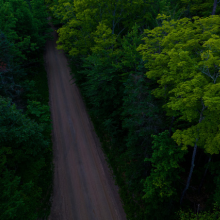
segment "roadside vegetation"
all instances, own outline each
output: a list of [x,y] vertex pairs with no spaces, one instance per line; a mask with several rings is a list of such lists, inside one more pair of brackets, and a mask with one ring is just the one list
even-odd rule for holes
[[0,219],[5,220],[27,220],[47,219],[50,212],[50,199],[52,188],[52,175],[53,171],[52,162],[51,123],[50,117],[48,88],[46,70],[45,72],[43,57],[46,40],[50,38],[50,29],[47,23],[48,14],[43,0],[0,0],[0,169],[1,173],[0,178]]
[[63,49],[68,57],[73,76],[83,95],[88,110],[100,139],[110,166],[114,173],[116,183],[118,184],[125,211],[129,220],[194,219],[219,219],[220,189],[219,155],[220,137],[219,129],[220,119],[220,82],[219,75],[220,63],[219,16],[220,8],[216,0],[167,0],[131,1],[119,0],[109,1],[45,0],[55,23],[58,28],[58,49]]
[[220,64],[220,9],[218,0],[137,0],[133,1],[121,0],[44,0],[0,0],[0,174],[0,220],[47,219],[50,213],[53,169],[52,161],[51,125],[47,79],[43,58],[45,43],[50,37],[51,30],[48,25],[47,17],[52,16],[52,21],[57,28],[58,38],[58,49],[63,49],[67,55],[75,82],[79,86],[110,166],[113,171],[116,183],[119,187],[124,209],[129,220],[159,220],[163,219],[176,220],[200,219],[209,220],[220,219],[220,154],[220,80],[219,76]]

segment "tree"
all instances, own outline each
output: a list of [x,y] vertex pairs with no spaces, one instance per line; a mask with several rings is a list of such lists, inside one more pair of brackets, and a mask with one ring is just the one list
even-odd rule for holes
[[[143,197],[150,208],[146,208],[146,213],[150,213],[152,219],[158,219],[165,218],[169,216],[171,211],[171,207],[173,207],[173,200],[177,200],[178,198],[177,192],[176,188],[177,188],[176,184],[180,178],[180,174],[183,170],[179,164],[182,161],[186,151],[182,151],[169,136],[168,129],[158,135],[152,135],[153,138],[152,155],[150,158],[146,158],[145,161],[149,161],[152,165],[152,169],[150,175],[146,179],[142,181],[144,184],[144,190],[145,194]],[[151,214],[155,212],[155,215]]]
[[122,48],[119,52],[119,56],[113,65],[120,71],[120,80],[123,84],[123,104],[120,111],[123,131],[126,132],[124,136],[124,143],[121,148],[123,150],[118,159],[119,168],[123,175],[124,182],[126,183],[126,203],[129,208],[126,213],[128,218],[135,219],[143,219],[147,218],[142,207],[149,208],[142,199],[144,193],[142,189],[144,185],[139,181],[149,175],[150,170],[150,166],[144,162],[145,157],[150,157],[152,153],[151,144],[152,139],[150,134],[156,134],[163,130],[163,114],[158,103],[151,94],[151,88],[154,86],[155,82],[148,79],[145,75],[146,70],[144,66],[145,62],[142,60],[142,56],[136,51],[137,47],[142,43],[141,39],[142,37],[140,33],[139,25],[135,24],[130,32],[122,39],[121,44]]
[[49,36],[48,33],[52,30],[48,29],[47,31],[47,18],[46,7],[43,0],[33,0],[29,2],[21,0],[5,0],[7,1],[0,0],[0,14],[1,12],[0,21],[0,30],[7,36],[8,40],[12,43],[14,59],[20,64],[26,60],[28,55],[30,62],[30,56],[32,52],[40,48],[45,44],[46,40]]
[[118,113],[116,113],[117,109],[121,104],[121,95],[120,90],[121,84],[119,81],[119,76],[115,67],[111,66],[113,61],[114,63],[117,58],[117,50],[113,51],[113,46],[116,47],[117,46],[115,38],[112,34],[111,29],[101,23],[97,28],[97,30],[94,34],[94,38],[96,45],[91,48],[92,54],[83,60],[84,62],[83,66],[84,70],[79,71],[78,74],[83,74],[86,81],[82,84],[83,88],[83,92],[88,99],[89,104],[92,112],[100,118],[109,129],[112,125],[114,128],[116,122],[115,118]]
[[139,23],[143,26],[145,26],[145,23],[154,20],[151,11],[152,6],[153,8],[152,0],[146,1],[139,0],[133,1],[118,0],[110,1],[102,1],[98,0],[94,1],[85,0],[81,1],[75,1],[72,3],[68,1],[61,0],[56,4],[50,7],[56,17],[60,18],[62,22],[65,22],[63,26],[58,30],[59,36],[58,45],[57,49],[63,49],[67,52],[72,56],[83,55],[91,54],[90,47],[94,46],[94,33],[96,29],[100,22],[112,29],[112,35],[116,35],[118,37],[122,34],[126,34],[125,30],[130,31],[135,22]]
[[[182,144],[182,150],[187,149],[187,146],[194,146],[194,150],[192,158],[192,163],[187,183],[182,195],[181,201],[189,185],[194,165],[194,162],[197,146],[204,148],[205,152],[212,154],[219,154],[219,120],[218,103],[219,81],[218,77],[219,65],[219,37],[215,34],[219,33],[216,28],[220,24],[219,16],[201,19],[194,17],[195,22],[191,23],[185,18],[178,21],[163,22],[163,27],[158,27],[151,31],[147,30],[144,32],[150,36],[145,38],[145,45],[139,46],[138,50],[142,50],[143,58],[149,60],[149,63],[145,65],[151,70],[146,73],[149,78],[158,78],[159,87],[152,92],[157,97],[164,97],[167,103],[163,106],[169,116],[173,113],[181,119],[195,123],[195,125],[183,131],[177,130],[172,137],[180,147]],[[204,68],[199,68],[200,65]]]
[[196,213],[191,212],[193,211],[185,212],[182,210],[179,211],[178,214],[180,218],[180,220],[198,220],[196,219],[205,220],[214,220],[218,219],[219,220],[220,218],[220,212],[219,208],[218,203],[214,203],[213,206],[214,207],[212,211],[199,213],[198,212]]
[[35,220],[40,214],[37,209],[41,206],[42,194],[42,189],[39,185],[39,183],[45,168],[45,158],[50,149],[49,147],[49,143],[42,134],[44,129],[43,125],[38,124],[21,113],[21,110],[17,110],[15,104],[11,105],[11,100],[0,96],[0,163],[0,171],[1,169],[0,184],[1,191],[0,200],[0,218],[3,219],[31,219]]

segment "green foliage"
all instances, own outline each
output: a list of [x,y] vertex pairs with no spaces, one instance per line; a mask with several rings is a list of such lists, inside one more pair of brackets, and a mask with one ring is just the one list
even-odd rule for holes
[[44,126],[44,130],[43,134],[50,137],[51,129],[52,129],[50,115],[50,110],[48,105],[42,105],[41,102],[36,101],[32,101],[28,100],[28,102],[26,114],[32,119],[33,119],[39,123],[39,124]]
[[196,213],[196,214],[191,211],[187,212],[185,212],[182,210],[179,211],[178,214],[180,218],[180,220],[219,220],[220,218],[220,211],[219,207],[217,203],[214,203],[213,206],[213,211],[211,212],[203,211],[205,212]]
[[42,134],[43,130],[42,126],[31,120],[21,113],[21,111],[16,109],[16,105],[12,105],[10,101],[0,97],[0,111],[1,115],[0,120],[0,145],[4,147],[1,150],[1,167],[2,175],[0,180],[2,192],[0,200],[1,202],[0,207],[5,211],[0,213],[2,219],[14,219],[15,215],[17,219],[36,219],[37,215],[36,211],[39,207],[41,203],[41,193],[42,189],[37,185],[42,175],[42,169],[45,169],[45,157],[50,148],[49,143]]
[[34,0],[30,1],[18,0],[1,0],[0,5],[0,51],[1,62],[6,68],[4,69],[0,68],[0,77],[1,81],[0,90],[0,94],[4,96],[10,97],[13,101],[18,100],[21,94],[22,89],[20,83],[26,75],[26,71],[24,69],[38,60],[34,57],[34,53],[43,47],[45,43],[48,38],[50,30],[47,26],[47,17],[46,8],[43,0]]
[[38,118],[40,119],[36,121],[40,121],[41,123],[46,122],[50,122],[50,116],[49,118],[50,113],[48,112],[50,112],[49,107],[48,105],[41,105],[41,103],[36,101],[32,101],[28,100],[28,102],[26,114],[33,115],[33,117]]
[[48,28],[48,21],[47,19],[49,15],[48,14],[44,0],[31,0],[29,4],[29,6],[33,15],[33,19],[37,28],[36,32],[33,33],[33,37],[32,38],[39,48],[43,48],[45,46],[46,40],[51,38],[50,35],[53,30],[50,28]]
[[144,156],[151,154],[151,139],[150,134],[158,132],[158,128],[162,122],[162,115],[157,106],[155,101],[151,95],[149,87],[152,86],[152,82],[147,81],[147,79],[144,74],[145,70],[144,63],[136,49],[141,42],[141,37],[138,30],[139,26],[135,24],[130,32],[121,40],[122,48],[118,53],[119,57],[114,65],[120,72],[120,80],[123,84],[124,91],[123,92],[123,104],[120,110],[121,112],[122,129],[127,132],[124,138],[123,147],[119,147],[121,148],[120,156],[116,157],[117,163],[121,172],[123,175],[123,180],[127,187],[123,187],[125,192],[124,199],[127,208],[126,210],[127,218],[131,219],[135,218],[140,219],[144,219],[143,210],[139,207],[146,206],[141,199],[143,195],[142,187],[143,187],[140,181],[146,175],[150,168],[144,164]]
[[120,77],[119,76],[116,68],[112,65],[118,57],[117,50],[115,52],[112,47],[118,47],[115,41],[115,37],[111,34],[111,29],[104,24],[100,23],[94,35],[96,44],[95,46],[91,48],[92,54],[86,58],[83,59],[84,65],[83,63],[84,70],[78,72],[78,74],[81,74],[85,76],[83,85],[83,92],[88,99],[89,104],[90,108],[92,114],[97,114],[99,118],[102,122],[104,126],[112,134],[116,132],[118,126],[117,118],[119,114],[118,111],[119,107],[121,104],[121,84],[119,81]]
[[51,124],[49,106],[48,107],[49,99],[49,95],[47,78],[47,74],[45,70],[43,57],[41,53],[38,58],[39,60],[38,65],[33,67],[29,68],[29,74],[28,80],[22,82],[22,86],[26,91],[23,95],[25,100],[27,98],[27,107],[25,113],[29,118],[34,119],[38,124],[42,126],[43,130],[42,133],[44,137],[50,144],[48,151],[45,155],[45,167],[41,174],[42,178],[39,181],[39,185],[42,189],[41,203],[38,211],[38,215],[42,218],[46,218],[49,216],[51,203],[50,202],[50,198],[52,190],[52,173],[53,169],[52,162],[52,153],[51,132],[52,126]]
[[140,23],[141,26],[145,26],[145,22],[153,21],[156,15],[152,15],[152,0],[147,1],[137,0],[133,3],[124,0],[104,1],[97,0],[93,1],[86,0],[80,1],[59,0],[57,3],[50,3],[50,9],[55,17],[62,21],[65,24],[57,31],[59,34],[58,45],[57,49],[63,49],[67,52],[72,56],[83,55],[91,54],[90,47],[93,47],[95,43],[95,39],[94,35],[98,26],[100,22],[108,27],[112,30],[112,35],[116,34],[118,36],[124,32],[125,30],[130,31],[135,22]]
[[[31,22],[32,20],[30,17],[30,11],[28,10],[28,6],[26,2],[20,0],[20,2],[16,0],[14,1],[6,1],[1,0],[0,6],[1,4],[0,13],[1,11],[0,21],[0,28],[8,37],[9,41],[11,41],[14,45],[14,50],[16,58],[21,57],[22,59],[26,59],[25,54],[21,52],[29,49],[27,48],[31,48],[33,51],[35,47],[35,44],[31,44],[30,40],[30,36],[28,36],[26,32],[24,35],[18,35],[22,31],[23,27],[21,26],[23,21],[23,25],[25,25],[23,17],[24,17]],[[17,29],[16,27],[21,28],[20,32],[16,33]],[[19,16],[18,18],[15,16]]]
[[[150,209],[146,209],[146,212],[151,214],[151,219],[167,218],[170,214],[171,210],[169,206],[172,206],[172,202],[178,198],[177,193],[177,183],[180,178],[180,174],[183,170],[179,164],[183,159],[186,152],[181,150],[169,136],[169,132],[167,130],[157,135],[152,135],[153,139],[152,144],[153,142],[152,150],[153,152],[151,157],[144,160],[152,163],[152,169],[150,175],[144,181],[144,190],[145,194],[143,197],[148,205],[149,206],[151,205]],[[152,216],[152,210],[156,211],[155,212],[155,216]],[[153,205],[150,201],[154,200]]]
[[[184,9],[184,16],[190,17],[192,18],[193,16],[206,17],[210,16],[212,13],[212,11],[214,0],[181,0],[180,3],[182,9]],[[219,14],[219,7],[217,7],[216,14]]]
[[[160,4],[160,9],[161,7],[160,13],[166,15],[171,19],[178,20],[182,17],[184,17],[185,8],[183,8],[182,4],[181,6],[181,1],[177,0],[161,0],[159,6]],[[158,21],[157,22],[158,24]]]
[[41,94],[39,94],[38,89],[36,87],[36,81],[32,80],[25,80],[23,84],[23,86],[25,90],[25,97],[28,99],[35,100],[39,100],[41,98]]
[[52,159],[51,148],[51,128],[50,113],[48,103],[49,98],[46,73],[44,69],[43,63],[38,63],[37,74],[30,77],[35,80],[21,82],[23,89],[27,92],[26,95],[29,99],[26,113],[22,115],[21,111],[17,110],[15,105],[9,104],[11,103],[2,98],[0,104],[1,108],[0,121],[1,126],[0,143],[1,148],[0,153],[1,167],[2,175],[0,180],[2,192],[5,192],[0,199],[0,204],[1,210],[5,210],[0,217],[2,219],[31,219],[35,220],[40,217],[48,216],[50,211],[50,199],[52,176],[51,163]]
[[[32,182],[26,183],[21,186],[19,186],[20,182],[20,178],[14,174],[14,172],[7,169],[2,172],[2,175],[0,187],[2,192],[0,200],[0,207],[1,213],[0,215],[1,219],[6,219],[10,220],[17,219],[24,219],[28,217],[29,219],[36,220],[37,216],[38,215],[33,212],[34,211],[29,203],[34,201],[35,200],[30,200],[30,196],[35,198],[35,199],[39,199],[40,194],[34,189],[34,185]],[[34,205],[38,205],[35,202],[34,203]],[[33,197],[33,192],[35,195]]]
[[[39,51],[44,45],[50,31],[47,27],[47,14],[45,8],[44,1],[40,0],[25,1],[21,0],[7,0],[0,2],[0,62],[5,68],[0,68],[0,95],[11,98],[11,100],[0,96],[0,166],[1,173],[0,180],[0,188],[2,193],[0,197],[0,219],[10,220],[11,219],[31,219],[35,220],[49,215],[50,207],[49,199],[51,191],[52,174],[51,165],[52,156],[51,151],[51,124],[49,119],[50,115],[48,104],[48,94],[46,94],[47,99],[41,97],[46,93],[35,94],[40,92],[35,89],[30,96],[31,101],[26,114],[24,114],[18,108],[25,110],[24,106],[25,102],[22,91],[32,92],[26,89],[30,84],[25,85],[25,78],[27,75],[29,65],[39,60],[38,56],[30,51]],[[35,82],[30,80],[32,84],[28,89],[36,84],[43,86],[46,79],[46,91],[47,89],[47,78],[41,75],[41,83]],[[40,114],[39,118],[34,115],[34,107],[37,107]],[[32,98],[37,102],[33,103]],[[38,67],[43,64],[38,63]],[[44,70],[43,74],[46,76]]]
[[[95,54],[85,59],[86,60],[83,66],[87,68],[79,73],[86,74],[86,82],[82,84],[84,88],[83,93],[88,97],[90,108],[91,113],[93,114],[95,113],[111,131],[115,133],[113,124],[117,121],[115,117],[118,115],[117,111],[118,107],[121,103],[121,97],[119,92],[120,88],[120,84],[118,80],[119,77],[114,67],[112,67],[110,63],[105,62],[99,59]],[[110,120],[107,118],[111,118]],[[91,69],[86,69],[89,68]]]
[[[125,87],[123,99],[123,109],[122,114],[123,118],[122,125],[123,129],[129,131],[125,137],[125,142],[126,150],[121,154],[120,159],[122,164],[121,168],[125,173],[124,179],[130,196],[130,200],[138,201],[138,205],[134,203],[128,212],[127,211],[128,216],[137,216],[137,218],[143,219],[142,212],[139,207],[143,202],[141,198],[144,194],[142,190],[143,186],[139,181],[146,176],[150,170],[149,164],[144,164],[144,159],[147,155],[150,156],[152,152],[151,145],[151,135],[156,133],[163,128],[162,123],[163,122],[162,118],[163,114],[159,111],[158,104],[150,93],[148,83],[146,83],[146,78],[142,72],[134,74],[128,76],[125,83]],[[146,202],[142,205],[147,209],[148,209]],[[128,203],[132,203],[128,201]]]
[[30,54],[31,52],[43,47],[46,41],[49,36],[50,29],[47,28],[47,16],[46,7],[43,0],[34,0],[30,1],[18,0],[0,0],[0,30],[4,32],[7,36],[8,40],[12,43],[13,54],[16,61],[21,62],[28,59],[27,58],[28,55],[30,62]]
[[[149,78],[158,78],[159,87],[152,92],[157,97],[165,97],[167,101],[164,106],[168,115],[172,115],[175,110],[179,114],[181,119],[191,122],[197,122],[198,124],[183,131],[177,130],[173,135],[174,140],[179,144],[184,144],[182,149],[186,149],[188,145],[193,146],[198,134],[200,138],[197,146],[204,147],[209,154],[218,153],[218,127],[213,127],[213,124],[216,124],[216,120],[219,116],[217,110],[217,98],[219,83],[218,75],[219,57],[218,51],[219,49],[218,37],[215,36],[218,32],[217,28],[219,24],[220,20],[219,16],[208,17],[210,18],[199,19],[198,17],[194,17],[194,23],[190,22],[189,19],[185,18],[178,21],[164,21],[162,27],[158,27],[151,31],[147,30],[145,32],[149,37],[143,38],[145,41],[145,45],[142,45],[137,49],[142,51],[144,58],[149,60],[147,66],[150,70],[146,73]],[[201,113],[205,115],[205,120],[202,121]],[[211,68],[211,65],[217,67],[217,71]],[[204,68],[199,70],[199,66]],[[204,56],[207,56],[204,62]],[[215,141],[213,143],[213,137]]]
[[[106,1],[94,0],[73,1],[65,0],[54,1],[46,0],[54,17],[62,23],[62,27],[57,31],[59,35],[58,48],[68,52],[72,70],[76,82],[81,89],[109,162],[114,172],[115,179],[120,188],[120,193],[128,219],[178,219],[174,212],[178,210],[182,187],[179,182],[185,184],[189,163],[189,154],[185,154],[189,146],[194,146],[196,139],[199,147],[200,156],[206,153],[219,154],[219,75],[219,16],[205,17],[211,14],[213,2],[200,0],[187,1],[183,0],[135,1]],[[212,199],[219,201],[220,196],[218,186],[219,180],[210,175],[210,179],[215,179],[216,189]],[[38,106],[33,116],[42,111]],[[32,104],[32,113],[37,103]],[[202,15],[206,18],[193,17]],[[215,166],[215,171],[219,169]],[[183,163],[184,159],[188,159]]]
[[0,58],[1,56],[0,63],[0,95],[7,96],[13,98],[14,98],[19,95],[19,91],[20,85],[16,83],[16,79],[20,78],[15,76],[19,75],[23,75],[21,70],[19,71],[15,70],[15,66],[13,64],[13,59],[14,55],[13,54],[12,43],[9,42],[6,35],[0,30]]

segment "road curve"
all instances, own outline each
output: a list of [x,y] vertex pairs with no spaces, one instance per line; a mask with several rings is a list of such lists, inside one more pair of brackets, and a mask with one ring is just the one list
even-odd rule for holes
[[[53,146],[53,154],[54,172],[52,202],[51,213],[48,220],[126,220],[126,216],[123,209],[118,193],[118,189],[115,185],[101,149],[99,141],[96,135],[79,91],[76,85],[72,84],[69,66],[64,52],[56,49],[57,32],[53,31],[54,40],[47,41],[46,46],[46,51],[44,57],[48,80],[50,100],[50,106],[53,128],[52,132]],[[52,24],[49,25],[55,30]]]

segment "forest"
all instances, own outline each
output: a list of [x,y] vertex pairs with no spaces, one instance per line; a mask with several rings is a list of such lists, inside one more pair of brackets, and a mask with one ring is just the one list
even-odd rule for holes
[[72,76],[81,92],[88,111],[100,140],[109,165],[114,174],[115,182],[118,186],[121,199],[128,220],[159,220],[163,219],[176,220],[200,219],[209,220],[220,219],[220,80],[219,76],[220,64],[220,2],[216,0],[47,0],[0,0],[0,167],[1,171],[0,182],[1,193],[0,198],[0,219],[11,220],[48,218],[50,211],[50,198],[52,187],[52,157],[51,126],[47,80],[43,58],[45,43],[50,37],[51,30],[48,25],[47,17],[51,16],[59,37],[57,49],[64,50],[69,62]]
[[51,131],[50,111],[48,103],[49,99],[46,70],[44,68],[43,55],[46,40],[50,38],[50,30],[47,19],[48,15],[47,9],[43,0],[0,0],[0,173],[0,220],[36,220],[40,218],[45,218],[49,215],[50,209],[50,198],[52,187],[52,154]]

